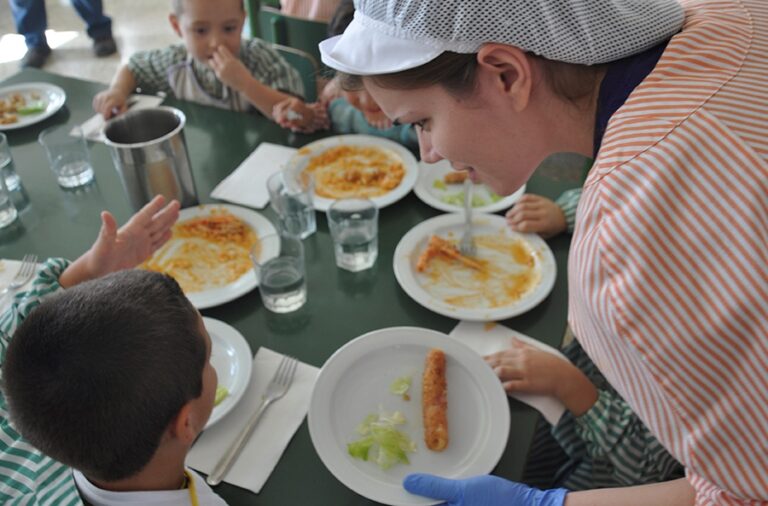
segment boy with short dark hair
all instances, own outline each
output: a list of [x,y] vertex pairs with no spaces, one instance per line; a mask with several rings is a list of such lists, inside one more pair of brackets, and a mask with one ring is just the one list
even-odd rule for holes
[[185,455],[205,425],[212,410],[217,381],[216,374],[209,361],[212,344],[199,315],[173,279],[161,274],[138,270],[122,270],[142,262],[169,238],[170,227],[178,216],[178,202],[163,208],[163,199],[159,196],[118,231],[110,214],[104,213],[102,231],[92,248],[72,264],[62,259],[49,259],[40,270],[30,291],[16,295],[12,308],[0,319],[0,360],[4,387],[0,400],[0,503],[15,501],[26,504],[79,504],[83,500],[93,505],[225,504],[205,483],[201,477],[184,466]]
[[303,88],[300,76],[268,43],[256,38],[248,40],[240,39],[246,16],[242,0],[173,0],[169,21],[173,29],[184,43],[166,48],[135,53],[117,72],[109,89],[96,95],[93,101],[94,110],[109,118],[126,110],[128,97],[139,87],[144,93],[163,92],[176,98],[236,111],[257,110],[267,117],[302,131],[310,131],[325,125],[326,119],[321,108],[308,107],[299,97],[303,96]]

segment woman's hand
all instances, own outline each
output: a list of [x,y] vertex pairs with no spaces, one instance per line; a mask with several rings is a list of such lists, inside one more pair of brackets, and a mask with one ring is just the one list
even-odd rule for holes
[[572,363],[560,357],[514,339],[510,348],[485,357],[486,361],[498,376],[505,390],[509,393],[539,394],[557,398],[577,417],[593,406],[597,399],[597,390],[588,378]]
[[567,224],[563,211],[554,201],[542,196],[531,194],[525,194],[520,199],[506,214],[506,219],[509,226],[513,231],[524,233],[536,233],[545,238],[552,237],[567,230]]
[[102,224],[98,237],[90,249],[68,267],[60,277],[60,283],[64,288],[120,270],[134,267],[147,259],[171,237],[171,228],[178,218],[180,206],[179,202],[174,200],[166,206],[163,196],[156,196],[153,200],[138,212],[124,225],[118,229],[117,224],[111,213],[105,211],[101,213]]
[[540,490],[494,476],[487,475],[455,480],[427,474],[411,474],[405,477],[403,485],[406,490],[411,493],[443,501],[442,505],[450,506],[562,506],[568,491],[564,489]]

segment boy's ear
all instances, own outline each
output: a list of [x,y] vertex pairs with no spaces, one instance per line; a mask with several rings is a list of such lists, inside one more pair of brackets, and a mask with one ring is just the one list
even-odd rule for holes
[[182,37],[182,33],[181,33],[179,21],[178,17],[174,13],[170,13],[169,16],[169,21],[175,33],[180,37]]
[[520,112],[527,106],[532,92],[533,76],[533,70],[529,57],[520,49],[509,45],[491,43],[485,45],[478,51],[477,58],[479,70],[492,78],[493,87],[510,98],[516,111]]
[[178,439],[183,443],[189,446],[193,443],[203,428],[199,427],[192,406],[192,400],[183,405],[175,419],[171,423],[169,429],[170,435]]

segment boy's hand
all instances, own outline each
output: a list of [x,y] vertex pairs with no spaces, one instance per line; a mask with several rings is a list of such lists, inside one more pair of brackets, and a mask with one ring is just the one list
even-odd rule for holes
[[217,77],[224,84],[239,91],[244,90],[253,77],[247,67],[224,46],[219,46],[214,52],[209,62]]
[[545,238],[551,237],[563,232],[567,229],[566,220],[561,208],[554,202],[546,197],[530,194],[525,194],[506,214],[507,223],[512,230],[523,233],[536,233]]
[[403,481],[404,488],[411,493],[443,501],[441,504],[448,506],[497,506],[501,505],[518,506],[563,506],[568,490],[564,489],[540,490],[494,476],[488,475],[456,480],[443,478],[427,474],[409,474]]
[[567,360],[513,338],[510,348],[484,357],[486,361],[500,379],[505,390],[509,393],[521,393],[545,395],[554,397],[561,401],[574,415],[579,416],[588,410],[597,400],[597,390],[591,382],[577,367]]
[[124,95],[120,92],[111,88],[95,95],[92,104],[95,111],[100,114],[106,119],[109,119],[124,112],[127,108],[126,104],[128,97]]
[[304,103],[301,99],[295,97],[291,97],[279,102],[273,107],[272,114],[274,121],[284,128],[287,128],[295,132],[309,133],[322,129],[327,129],[329,125],[326,106],[319,102],[308,104]]

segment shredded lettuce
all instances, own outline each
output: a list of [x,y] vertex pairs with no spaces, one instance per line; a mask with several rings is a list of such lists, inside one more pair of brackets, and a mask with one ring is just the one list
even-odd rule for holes
[[403,396],[404,400],[409,400],[408,391],[411,385],[412,380],[410,376],[403,376],[395,379],[389,388],[390,393],[397,395]]
[[395,428],[407,423],[405,416],[398,411],[388,413],[381,409],[378,414],[369,414],[362,423],[358,425],[357,430],[363,437],[356,441],[348,443],[348,452],[352,457],[365,461],[369,460],[371,450],[373,449],[373,460],[381,469],[386,470],[398,463],[408,464],[409,460],[407,454],[416,451],[416,445],[407,434]]
[[216,406],[222,402],[229,394],[229,393],[228,389],[218,384],[215,394],[214,402],[214,406]]
[[433,187],[437,189],[444,190],[448,189],[447,188],[446,183],[441,179],[435,179],[433,183]]
[[35,102],[19,108],[17,109],[17,113],[21,115],[29,115],[38,113],[43,112],[46,108],[46,104],[42,102]]

